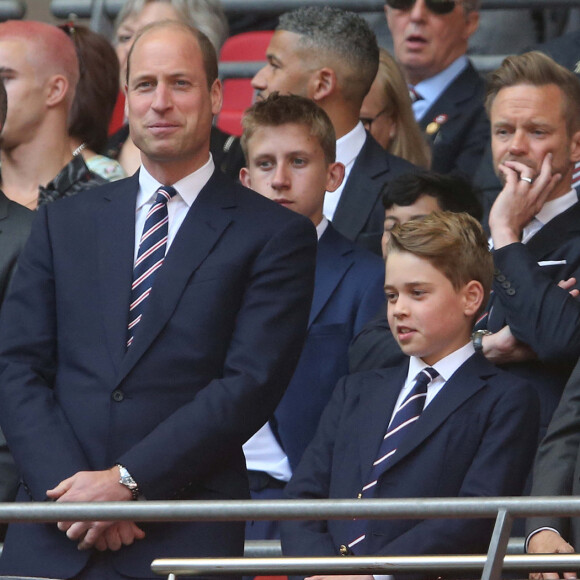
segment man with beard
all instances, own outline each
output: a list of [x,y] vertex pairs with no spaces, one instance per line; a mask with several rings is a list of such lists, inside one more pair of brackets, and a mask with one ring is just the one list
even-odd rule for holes
[[573,366],[580,353],[580,309],[574,298],[557,282],[573,278],[580,279],[580,207],[576,190],[572,186],[573,167],[580,158],[580,81],[574,74],[537,51],[505,59],[500,68],[490,76],[486,105],[491,122],[491,137],[494,167],[504,185],[490,212],[489,223],[494,251],[495,271],[492,296],[486,313],[478,323],[473,343],[488,359],[529,380],[537,388],[541,402],[541,435],[545,431]]

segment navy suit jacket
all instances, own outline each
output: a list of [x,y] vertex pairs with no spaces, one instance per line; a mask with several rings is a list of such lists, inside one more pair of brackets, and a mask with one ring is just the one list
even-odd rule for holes
[[415,166],[403,159],[386,152],[367,131],[367,137],[362,149],[357,157],[346,182],[332,221],[335,229],[348,239],[381,256],[381,240],[384,229],[384,207],[382,203],[382,192],[385,185],[400,175],[414,171]]
[[530,346],[537,355],[539,360],[507,364],[502,367],[510,372],[526,378],[537,390],[541,403],[541,417],[542,435],[549,423],[573,367],[580,354],[580,303],[557,285],[559,281],[573,276],[580,281],[580,201],[549,222],[525,244],[515,243],[493,251],[495,270],[492,295],[487,309],[491,314],[482,326],[495,333],[507,324],[516,338]]
[[[475,354],[460,367],[425,410],[397,451],[390,466],[379,479],[376,497],[383,498],[510,496],[520,494],[532,462],[537,440],[538,402],[535,393],[525,382],[494,367],[479,354]],[[286,489],[287,497],[307,499],[328,498],[356,498],[368,477],[408,370],[407,363],[398,367],[350,375],[340,381],[322,417],[318,431]],[[493,524],[492,520],[379,520],[370,522],[364,552],[374,555],[400,555],[454,553],[481,553],[487,550]],[[308,556],[339,555],[339,546],[352,540],[351,521],[330,520],[326,521],[282,521],[282,547],[285,555]]]
[[[481,162],[481,158],[490,137],[490,126],[484,106],[485,83],[470,62],[467,67],[447,88],[418,123],[424,132],[430,123],[438,122],[440,129],[432,134],[425,132],[432,149],[432,170],[444,174],[458,172],[472,179]],[[441,116],[445,116],[445,122],[435,121]]]
[[[24,480],[17,498],[22,501],[45,501],[46,490],[78,471],[106,469],[118,462],[127,468],[148,500],[249,498],[242,443],[269,419],[291,378],[303,344],[313,288],[316,242],[315,230],[309,221],[232,182],[216,171],[199,195],[180,228],[155,279],[148,306],[129,351],[125,347],[133,263],[137,175],[41,208],[18,268],[0,320],[0,420]],[[245,526],[241,523],[169,523],[144,525],[146,538],[114,554],[114,566],[121,574],[151,578],[150,559],[160,556],[242,555]],[[89,557],[52,524],[17,524],[10,526],[0,564],[1,573],[13,575],[67,577],[77,574]]]
[[318,245],[314,294],[309,320],[308,335],[298,366],[287,390],[275,414],[275,426],[284,450],[294,470],[298,464],[305,449],[313,437],[321,415],[339,379],[348,372],[347,355],[349,344],[353,337],[379,308],[385,309],[384,280],[384,263],[382,259],[364,250],[342,236],[329,224]]

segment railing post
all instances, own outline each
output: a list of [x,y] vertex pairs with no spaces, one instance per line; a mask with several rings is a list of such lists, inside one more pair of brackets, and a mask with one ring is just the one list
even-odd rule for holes
[[506,554],[513,521],[513,518],[506,509],[500,509],[497,516],[484,567],[482,573],[481,580],[501,580],[501,574],[503,565],[503,561]]

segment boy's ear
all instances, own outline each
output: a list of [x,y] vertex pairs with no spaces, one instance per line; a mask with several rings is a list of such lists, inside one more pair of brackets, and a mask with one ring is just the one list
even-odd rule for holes
[[250,173],[248,169],[249,168],[244,167],[240,169],[239,178],[241,183],[246,187],[251,189],[251,182]]
[[330,163],[327,169],[327,174],[326,191],[333,192],[340,186],[344,178],[345,172],[345,167],[342,163],[338,162]]
[[482,284],[478,281],[472,280],[463,287],[462,292],[464,303],[464,313],[466,317],[470,318],[476,315],[476,314],[480,308],[484,298],[484,290]]

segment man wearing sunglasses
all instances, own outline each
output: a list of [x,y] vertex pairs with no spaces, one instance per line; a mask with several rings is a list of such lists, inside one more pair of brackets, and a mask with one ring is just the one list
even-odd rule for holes
[[402,68],[411,92],[415,116],[432,146],[432,169],[441,173],[460,172],[473,177],[489,138],[489,126],[483,105],[484,83],[466,55],[469,37],[477,30],[479,19],[479,0],[386,0],[385,11],[388,25],[393,38],[395,56]]

